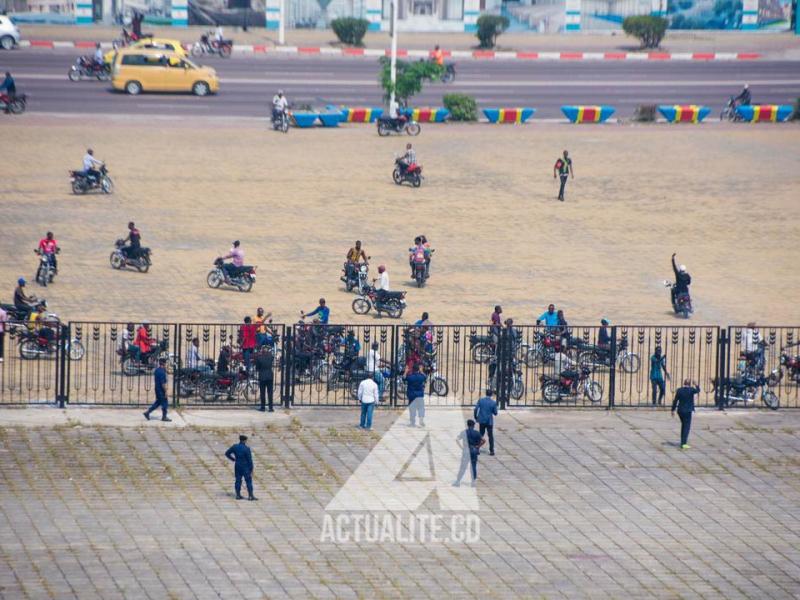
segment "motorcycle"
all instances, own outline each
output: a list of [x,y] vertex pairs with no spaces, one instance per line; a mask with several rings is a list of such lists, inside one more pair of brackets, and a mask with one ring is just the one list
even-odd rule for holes
[[400,318],[406,306],[405,297],[406,291],[392,292],[376,291],[374,287],[368,286],[364,292],[352,301],[352,309],[354,313],[361,315],[367,315],[374,306],[378,316],[385,312],[390,318]]
[[235,287],[242,292],[249,292],[255,282],[256,278],[255,272],[257,267],[251,266],[235,267],[238,273],[234,276],[230,277],[224,267],[224,260],[218,257],[214,262],[214,268],[207,274],[207,283],[209,287],[217,289],[224,283],[230,286]]
[[533,367],[538,363],[543,365],[553,361],[556,353],[559,353],[566,349],[566,344],[564,338],[551,332],[543,332],[535,331],[533,338],[534,344],[524,354],[524,362],[529,367]]
[[785,371],[788,373],[790,380],[794,381],[796,384],[800,385],[800,355],[788,353],[787,350],[792,347],[800,346],[800,343],[794,343],[781,348],[780,362],[780,366],[772,371],[768,377],[768,385],[771,387],[778,385],[782,379]]
[[142,33],[139,37],[133,32],[129,33],[124,26],[122,29],[122,36],[112,41],[112,48],[116,50],[120,48],[128,46],[143,38],[153,38],[153,33]]
[[[43,328],[37,332],[26,331],[22,334],[18,343],[19,354],[22,359],[31,360],[42,358],[54,358],[58,351],[58,332],[67,330],[57,321],[57,316],[52,314],[48,316],[48,321],[54,323],[54,327]],[[78,362],[85,356],[85,348],[80,340],[74,338],[66,341],[65,346],[69,360]],[[49,329],[53,336],[42,335],[43,329]]]
[[96,79],[99,81],[108,81],[111,77],[111,73],[110,66],[104,63],[99,65],[92,57],[80,56],[69,70],[68,75],[69,80],[75,82],[79,81],[85,78],[90,79]]
[[273,130],[280,131],[284,133],[288,133],[290,121],[290,114],[288,110],[280,111],[273,111],[272,118],[272,124]]
[[[473,361],[480,364],[486,364],[491,362],[495,358],[497,351],[497,339],[496,335],[480,335],[472,334],[469,339],[471,356]],[[530,367],[534,367],[536,354],[529,344],[525,343],[521,343],[521,333],[515,330],[513,343],[514,353],[514,359],[523,362]]]
[[348,292],[356,289],[360,295],[365,295],[369,287],[368,278],[368,266],[366,263],[352,264],[345,262],[343,268],[344,275],[340,278],[345,284]]
[[[40,257],[40,263],[36,273],[35,280],[36,282],[45,287],[50,283],[52,283],[55,275],[55,268],[53,264],[51,255],[46,254],[37,248],[33,251]],[[56,253],[60,253],[60,249],[56,249]]]
[[121,367],[122,373],[127,376],[135,376],[147,371],[153,371],[158,365],[159,359],[163,358],[167,361],[166,368],[168,373],[172,373],[175,369],[174,355],[168,351],[168,340],[162,340],[148,352],[137,355],[126,349],[117,351],[122,355]]
[[[0,303],[0,307],[7,313],[10,322],[14,322],[14,321],[22,323],[27,322],[31,311],[22,311],[13,304]],[[31,297],[31,310],[36,306],[43,304],[47,309],[47,303],[45,299],[40,300],[35,297]]]
[[724,121],[739,122],[743,121],[743,117],[736,111],[738,104],[734,96],[730,96],[726,104],[722,110],[720,114],[720,121]]
[[401,134],[404,133],[411,136],[417,136],[421,131],[420,124],[404,116],[396,118],[392,118],[388,116],[381,116],[376,121],[377,129],[379,136],[387,136],[393,133]]
[[764,405],[773,410],[777,410],[779,406],[779,399],[777,395],[767,388],[767,377],[755,377],[743,376],[733,378],[727,377],[719,381],[717,377],[712,380],[712,391],[716,393],[719,387],[723,406],[734,406],[738,401],[748,405],[755,402],[757,395]]
[[26,100],[27,96],[24,94],[16,94],[13,98],[7,94],[3,93],[0,93],[0,110],[7,114],[22,114],[26,108]]
[[211,371],[203,371],[193,368],[180,368],[176,370],[174,375],[178,393],[182,397],[190,397],[199,394],[200,387],[204,379],[210,375],[214,367],[214,361],[210,359],[205,361]]
[[232,52],[233,40],[223,40],[219,41],[214,38],[212,32],[208,32],[202,34],[199,42],[192,45],[191,52],[192,56],[197,57],[206,54],[217,54],[223,58],[230,57]]
[[670,290],[671,294],[671,300],[674,313],[688,319],[693,310],[690,294],[688,292],[684,292],[677,294],[673,294],[674,283],[664,280],[664,286]]
[[213,402],[223,398],[228,401],[232,401],[238,398],[242,398],[247,402],[255,402],[259,395],[258,379],[251,378],[245,369],[240,368],[236,373],[209,373],[200,380],[197,393],[204,402]]
[[413,163],[405,167],[402,162],[402,158],[398,157],[395,162],[395,167],[392,174],[393,180],[398,186],[405,182],[410,182],[413,187],[420,187],[422,180],[422,168],[420,165]]
[[445,84],[451,83],[455,80],[456,74],[455,67],[453,63],[449,63],[444,66],[444,70],[440,77],[440,81]]
[[139,249],[137,258],[131,258],[129,254],[125,252],[125,241],[119,238],[115,243],[115,249],[110,255],[110,263],[113,268],[121,270],[125,267],[131,267],[136,268],[140,273],[147,273],[152,263],[150,258],[151,252],[150,248],[144,247]]
[[107,194],[113,193],[114,184],[108,173],[107,167],[103,164],[99,169],[100,179],[90,175],[85,171],[79,170],[69,170],[72,191],[75,194],[84,194],[92,190],[98,189]]
[[577,402],[579,396],[586,397],[594,404],[601,402],[603,389],[601,384],[590,379],[591,369],[581,366],[579,371],[566,372],[557,375],[543,375],[539,378],[542,385],[542,396],[544,401],[549,404],[553,404],[565,399]]
[[[519,400],[523,397],[525,390],[524,380],[519,360],[512,360],[511,372],[512,372],[510,381],[506,383],[509,387],[508,392],[510,397],[515,400]],[[491,374],[488,385],[491,390],[496,393],[498,392],[496,363],[489,366]]]
[[[610,367],[611,363],[610,356],[610,348],[606,348],[584,343],[578,339],[575,344],[579,350],[577,360],[578,364],[585,368],[594,369],[604,367]],[[641,366],[641,360],[639,355],[628,350],[627,340],[621,339],[616,345],[616,356],[614,362],[623,372],[631,374],[638,372]]]

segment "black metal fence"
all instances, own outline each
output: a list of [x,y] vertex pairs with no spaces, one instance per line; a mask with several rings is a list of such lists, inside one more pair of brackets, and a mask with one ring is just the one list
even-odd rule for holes
[[[392,407],[406,402],[405,375],[416,363],[427,376],[428,405],[468,406],[491,388],[505,406],[635,407],[670,402],[675,391],[686,378],[700,385],[699,405],[764,406],[774,402],[767,392],[777,397],[781,407],[800,407],[800,327],[635,326],[623,325],[606,328],[576,326],[564,331],[535,326],[498,329],[475,325],[359,325],[279,324],[259,325],[227,324],[72,322],[44,338],[22,325],[10,326],[5,335],[4,361],[0,365],[0,404],[28,404],[62,402],[97,405],[147,405],[153,400],[153,371],[160,357],[166,358],[173,402],[180,405],[251,406],[258,402],[258,377],[253,365],[256,352],[266,348],[273,358],[275,400],[295,405],[356,406],[358,383],[377,370],[384,400]],[[137,346],[136,337],[144,327],[147,344]],[[654,357],[658,347],[663,360]]]

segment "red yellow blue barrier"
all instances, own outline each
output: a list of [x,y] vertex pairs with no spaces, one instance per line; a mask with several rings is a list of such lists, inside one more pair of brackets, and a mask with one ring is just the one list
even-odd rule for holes
[[444,108],[415,108],[411,109],[405,109],[400,112],[416,122],[431,122],[442,123],[449,117],[450,111]]
[[568,105],[560,107],[563,113],[572,123],[594,123],[603,122],[613,115],[615,108],[607,105],[589,106],[583,106],[577,105],[575,106]]
[[672,123],[696,123],[700,122],[710,114],[710,107],[698,105],[659,105],[658,109],[665,119]]
[[491,123],[513,123],[517,124],[525,122],[535,114],[535,108],[487,108],[482,111]]
[[742,117],[744,121],[753,122],[781,122],[787,120],[793,111],[792,105],[750,105],[748,106],[740,106],[736,108],[737,113]]
[[341,110],[344,122],[365,123],[372,123],[383,114],[383,109],[379,107],[343,107]]

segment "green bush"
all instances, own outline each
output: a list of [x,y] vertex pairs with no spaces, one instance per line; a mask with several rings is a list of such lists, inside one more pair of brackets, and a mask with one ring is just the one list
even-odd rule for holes
[[510,23],[508,18],[504,16],[490,15],[481,15],[477,21],[477,28],[476,35],[479,40],[479,47],[488,49],[495,47],[497,38],[501,34],[509,27]]
[[[441,76],[443,68],[431,61],[421,60],[413,62],[398,61],[396,66],[397,70],[395,93],[397,101],[401,106],[407,106],[411,97],[421,92],[423,84],[426,80],[430,81]],[[378,60],[381,65],[380,82],[384,90],[386,101],[390,97],[392,90],[390,64],[390,57],[382,57]]]
[[364,37],[367,31],[369,24],[368,20],[349,17],[335,18],[331,23],[331,26],[338,39],[343,43],[355,46],[362,46]]
[[443,106],[450,111],[450,119],[454,121],[477,121],[478,117],[477,108],[477,103],[474,97],[465,94],[455,93],[443,95]]
[[664,18],[655,16],[645,15],[631,16],[625,18],[622,25],[624,32],[639,39],[642,48],[657,48],[664,36],[669,22]]

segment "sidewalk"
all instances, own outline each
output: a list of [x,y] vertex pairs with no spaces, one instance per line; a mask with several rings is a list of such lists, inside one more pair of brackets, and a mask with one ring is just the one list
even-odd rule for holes
[[[668,33],[657,54],[713,54],[717,53],[758,54],[765,58],[800,60],[800,37],[790,32],[776,33],[756,33],[701,31],[675,31]],[[494,52],[501,53],[599,53],[640,53],[636,41],[620,32],[604,33],[559,34],[511,33],[500,36],[500,44]],[[78,47],[99,41],[109,43],[119,35],[119,27],[97,26],[28,26],[22,25],[23,40],[38,42],[84,42]],[[466,33],[401,33],[399,38],[401,51],[429,50],[437,43],[447,51],[459,53],[477,51],[477,40],[474,35]],[[286,30],[286,46],[312,53],[324,53],[325,49],[338,50],[342,47],[331,30]],[[252,46],[254,51],[269,51],[277,46],[277,32],[260,29],[251,29],[246,32],[228,27],[225,35],[234,39],[235,47]],[[184,43],[192,43],[199,38],[205,27],[174,28],[168,27],[146,27],[145,31],[161,37],[176,39]],[[365,49],[380,54],[390,47],[390,38],[386,32],[366,34]],[[490,58],[490,55],[479,55],[475,58]],[[517,58],[532,58],[526,55]]]

